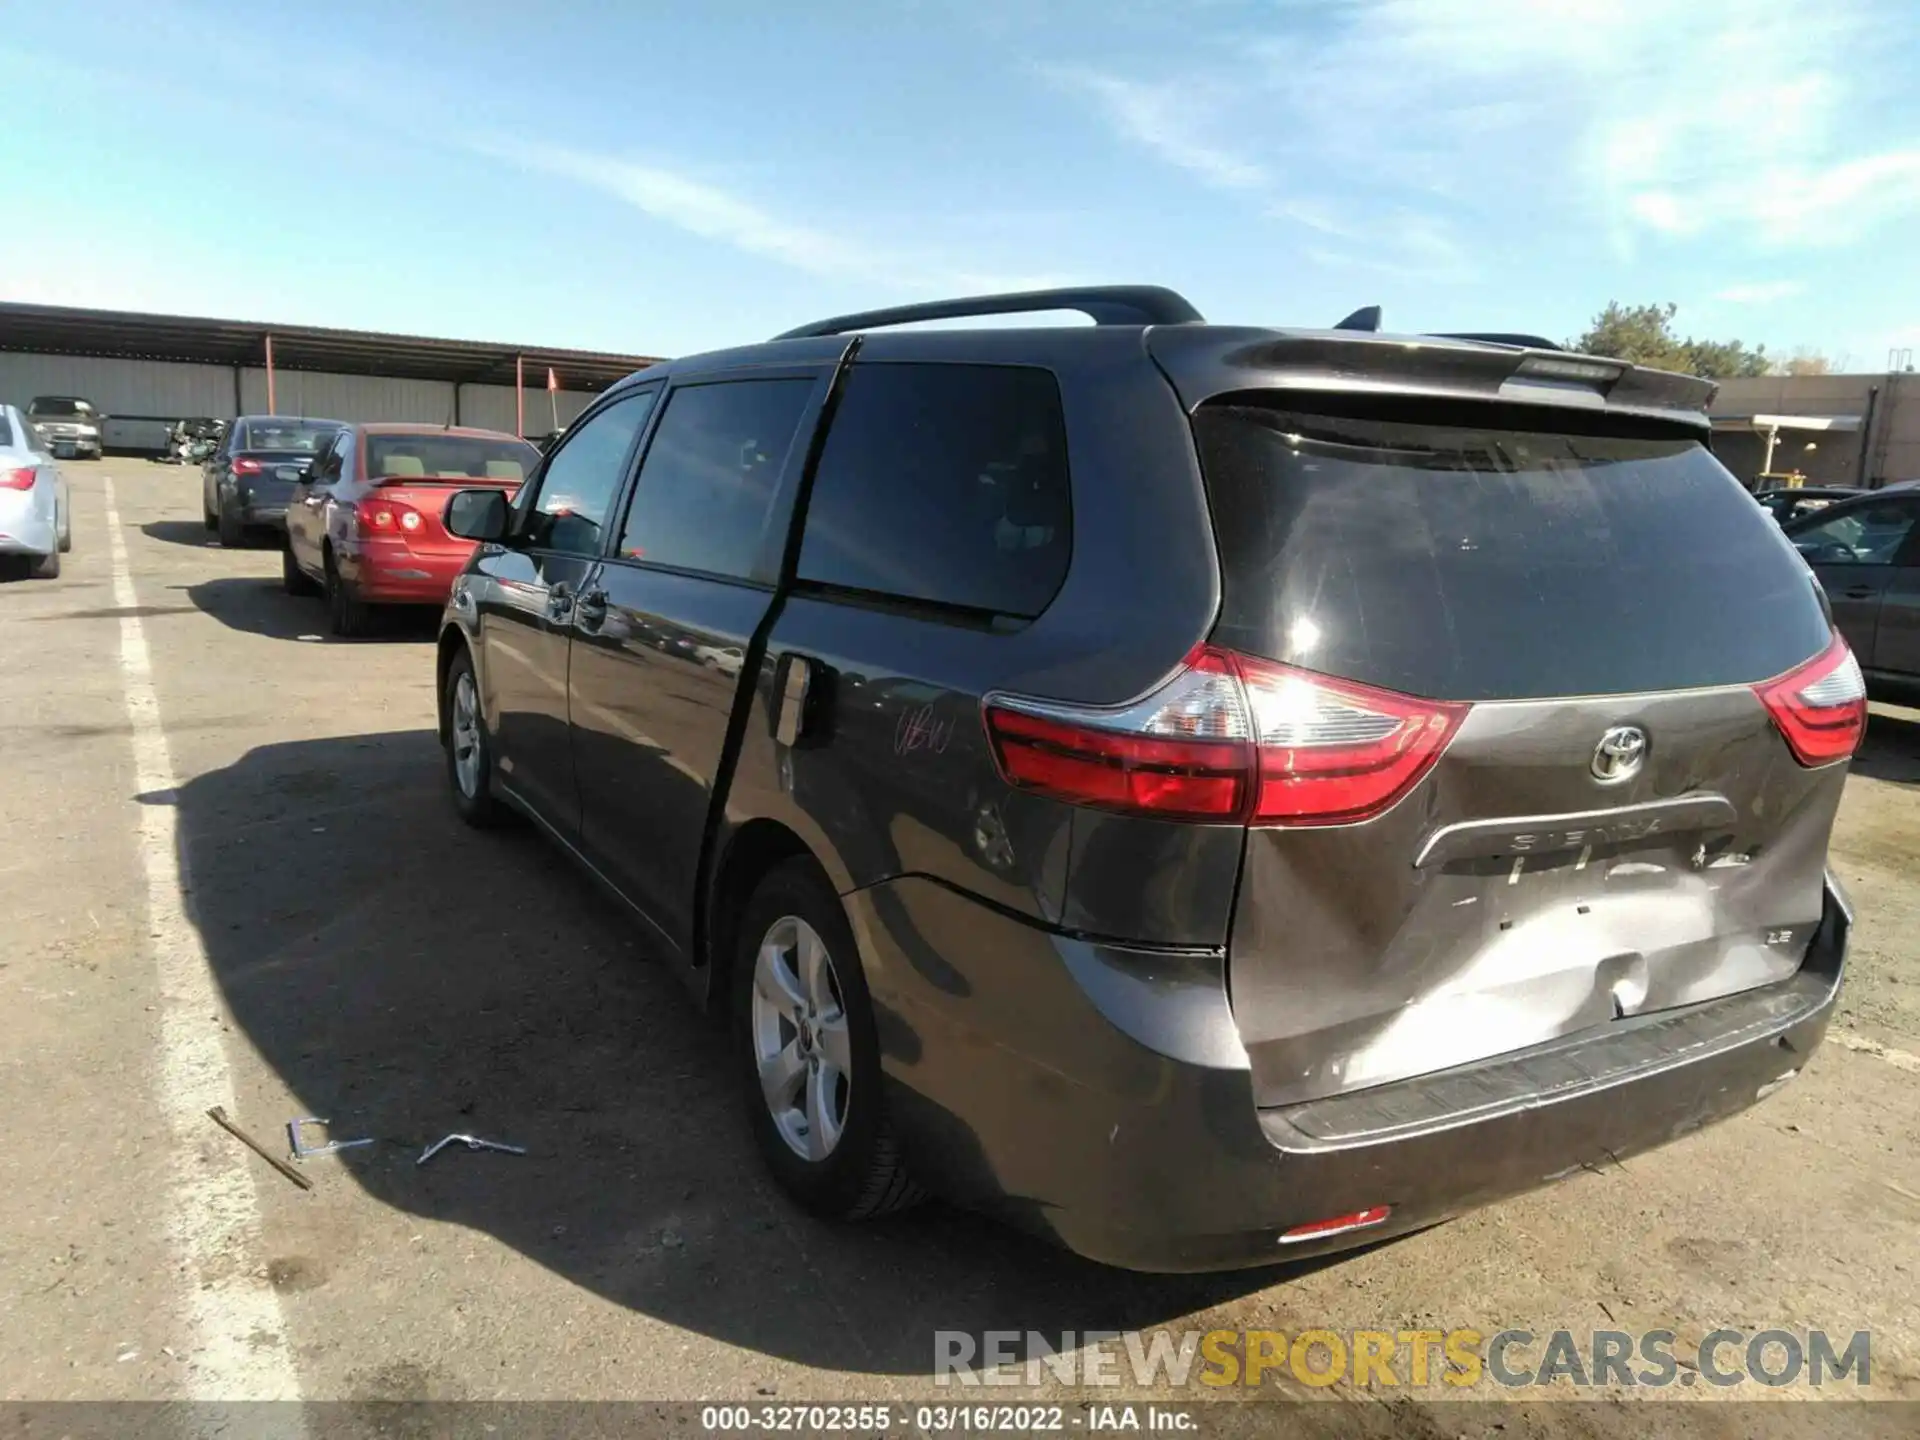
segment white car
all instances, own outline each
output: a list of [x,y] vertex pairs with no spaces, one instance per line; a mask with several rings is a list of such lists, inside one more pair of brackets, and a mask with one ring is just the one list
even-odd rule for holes
[[66,485],[51,457],[40,449],[24,415],[14,406],[0,404],[0,578],[17,578],[27,575],[39,578],[56,578],[60,571],[60,555],[71,548],[69,503]]

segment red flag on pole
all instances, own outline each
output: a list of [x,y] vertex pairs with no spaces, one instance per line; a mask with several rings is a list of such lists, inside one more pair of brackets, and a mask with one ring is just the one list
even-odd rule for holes
[[549,392],[557,392],[560,387],[554,369],[550,366],[547,370],[547,382],[546,387]]

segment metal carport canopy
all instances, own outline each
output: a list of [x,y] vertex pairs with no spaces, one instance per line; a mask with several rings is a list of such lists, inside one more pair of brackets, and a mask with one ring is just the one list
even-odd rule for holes
[[397,335],[375,332],[0,302],[0,351],[261,367],[266,364],[268,336],[272,337],[274,369],[512,386],[516,379],[516,362],[523,362],[529,384],[544,387],[546,366],[554,369],[564,389],[595,392],[656,361],[657,357]]

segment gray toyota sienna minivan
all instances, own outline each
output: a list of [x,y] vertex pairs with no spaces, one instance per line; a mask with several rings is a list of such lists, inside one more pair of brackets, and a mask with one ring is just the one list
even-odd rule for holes
[[[1850,916],[1825,859],[1847,767],[1867,721],[1862,678],[1805,563],[1708,450],[1708,382],[1565,352],[1524,336],[1386,336],[1365,312],[1332,331],[1213,326],[1165,289],[1112,287],[957,301],[842,317],[758,345],[659,364],[614,386],[570,428],[511,503],[495,488],[454,496],[447,529],[481,543],[448,606],[438,654],[441,725],[455,805],[475,825],[523,812],[618,894],[703,1003],[729,1018],[750,1119],[774,1176],[815,1211],[856,1219],[931,1193],[999,1213],[1100,1261],[1166,1271],[1258,1264],[1386,1237],[1657,1144],[1743,1109],[1796,1074],[1823,1033],[1839,987]],[[1077,307],[1097,323],[1071,328],[899,329],[900,322]]]

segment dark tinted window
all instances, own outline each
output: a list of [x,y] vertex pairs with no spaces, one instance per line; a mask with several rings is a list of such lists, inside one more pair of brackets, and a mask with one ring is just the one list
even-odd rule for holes
[[308,422],[268,420],[251,420],[244,426],[244,435],[236,448],[243,451],[257,451],[314,454],[325,445],[330,444],[341,428],[336,425],[316,425]]
[[540,460],[539,452],[525,441],[438,433],[371,433],[366,438],[366,472],[369,479],[414,477],[486,481],[505,484],[519,484]]
[[722,382],[675,389],[649,445],[620,541],[620,555],[732,577],[750,576],[762,551],[775,488],[815,382],[805,378]]
[[812,489],[798,574],[804,580],[1026,618],[1044,611],[1065,576],[1071,547],[1071,512],[1064,426],[1058,389],[1051,373],[1033,368],[931,364],[874,364],[854,367],[847,377]]
[[1920,504],[1890,501],[1852,506],[1831,515],[1796,523],[1789,533],[1794,544],[1808,561],[1815,564],[1893,565],[1920,513]]
[[17,440],[6,410],[0,408],[0,447],[10,447],[17,443],[24,445],[24,436]]
[[29,405],[29,415],[35,418],[69,418],[90,419],[96,414],[95,409],[89,401],[75,397],[36,397]]
[[1204,408],[1195,421],[1223,566],[1222,642],[1286,662],[1423,696],[1471,700],[1649,691],[1757,681],[1780,673],[1820,651],[1830,632],[1809,577],[1776,527],[1703,447],[1687,440],[1639,440],[1334,419],[1246,406]]
[[616,494],[625,477],[626,462],[634,440],[656,401],[658,390],[649,389],[623,395],[570,432],[545,469],[523,530],[531,546],[591,556],[600,552],[602,532]]

